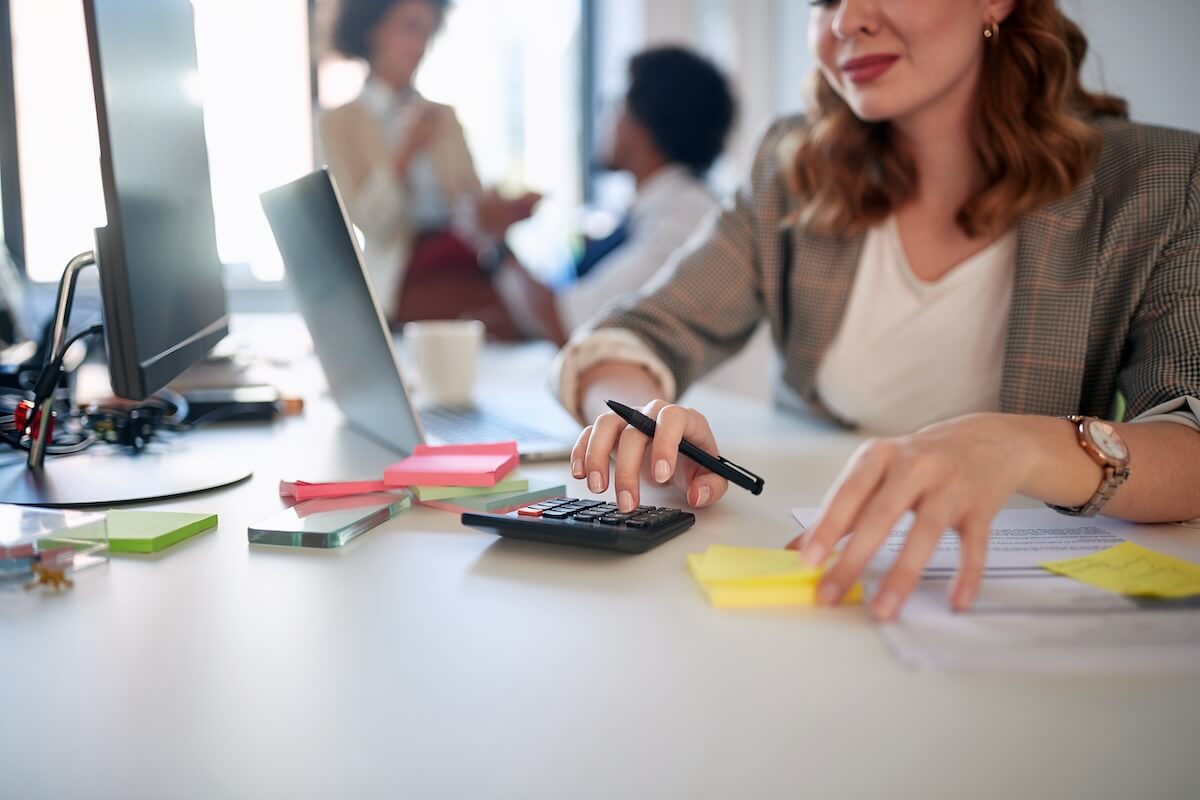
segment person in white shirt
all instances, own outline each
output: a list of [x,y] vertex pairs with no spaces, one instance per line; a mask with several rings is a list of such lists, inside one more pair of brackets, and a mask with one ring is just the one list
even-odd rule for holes
[[561,345],[573,331],[610,303],[642,288],[719,204],[704,182],[704,175],[721,154],[735,117],[735,102],[726,79],[710,61],[689,50],[677,47],[662,47],[644,51],[631,58],[629,69],[630,83],[614,131],[606,166],[613,171],[629,171],[638,190],[625,221],[607,239],[590,242],[576,265],[577,281],[556,291],[534,279],[516,260],[507,260],[501,267],[498,284],[514,318],[524,320],[532,331]]

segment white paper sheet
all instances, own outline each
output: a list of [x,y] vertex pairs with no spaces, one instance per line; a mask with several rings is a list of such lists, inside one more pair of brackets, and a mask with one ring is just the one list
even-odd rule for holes
[[[1077,557],[1108,548],[1125,540],[1114,531],[1130,527],[1121,523],[1065,516],[1049,510],[1037,509],[1011,509],[1001,511],[993,522],[987,561],[987,574],[999,574],[1017,572],[1044,572],[1039,565],[1043,562]],[[946,532],[926,569],[926,576],[946,575],[955,571],[959,565],[960,549],[957,534]],[[890,565],[902,547],[912,520],[907,517],[900,521],[872,560],[869,572],[880,572]],[[793,509],[793,517],[806,529],[816,521],[818,509]]]
[[[1041,562],[1075,557],[1110,547],[1128,538],[1200,562],[1200,540],[1194,532],[1163,526],[1137,526],[1106,519],[1069,518],[1049,510],[1003,510],[994,521],[983,587],[971,612],[953,613],[945,598],[960,553],[955,535],[945,535],[922,580],[896,622],[879,626],[894,656],[913,668],[947,671],[1053,673],[1136,673],[1191,672],[1200,670],[1200,608],[1197,603],[1160,603],[1137,601],[1050,573],[1039,566]],[[866,579],[869,591],[887,569],[902,544],[911,521],[905,519],[897,526],[868,568]],[[805,528],[816,520],[817,509],[795,509],[793,515]]]

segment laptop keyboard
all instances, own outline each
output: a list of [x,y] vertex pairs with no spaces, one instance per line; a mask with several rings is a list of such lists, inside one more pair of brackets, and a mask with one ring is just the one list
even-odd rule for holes
[[470,443],[508,441],[515,440],[519,443],[537,443],[563,445],[561,438],[553,437],[545,432],[530,428],[501,417],[493,415],[474,407],[433,406],[420,409],[421,419],[429,433],[448,443]]

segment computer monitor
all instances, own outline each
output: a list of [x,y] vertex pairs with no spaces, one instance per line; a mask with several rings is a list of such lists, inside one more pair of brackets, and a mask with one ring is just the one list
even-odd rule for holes
[[[99,269],[106,349],[112,388],[117,395],[134,400],[147,398],[204,355],[228,333],[228,314],[217,247],[191,0],[83,0],[96,106],[107,225],[96,231],[95,261]],[[28,464],[0,464],[0,502],[46,505],[104,505],[180,495],[227,485],[248,477],[251,471],[231,457],[227,448],[209,447],[185,437],[162,447],[136,453],[102,444],[40,465],[36,443]],[[73,275],[88,262],[83,254],[72,261],[59,296],[55,339],[61,341],[73,293]]]
[[188,0],[84,0],[84,7],[98,121],[102,177],[108,223],[96,236],[108,360],[113,390],[118,396],[138,400],[151,395],[204,355],[229,332],[221,261],[218,255],[194,32],[192,3]]

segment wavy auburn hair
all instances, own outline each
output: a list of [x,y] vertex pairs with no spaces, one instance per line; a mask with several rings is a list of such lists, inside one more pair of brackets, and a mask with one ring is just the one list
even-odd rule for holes
[[[985,57],[977,97],[978,111],[973,137],[985,180],[958,212],[956,222],[968,235],[997,234],[1009,228],[1023,214],[1068,196],[1093,167],[1101,148],[1101,135],[1087,120],[1095,116],[1127,117],[1127,102],[1114,96],[1090,93],[1082,87],[1079,73],[1089,45],[1081,29],[1058,9],[1055,0],[1018,0],[998,35],[985,42]],[[801,203],[794,219],[805,228],[824,234],[860,233],[878,223],[915,194],[917,183],[916,165],[897,144],[890,122],[866,122],[857,117],[818,70],[813,77],[812,100],[807,126],[789,142],[788,184]]]

